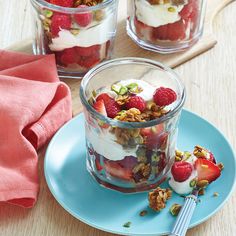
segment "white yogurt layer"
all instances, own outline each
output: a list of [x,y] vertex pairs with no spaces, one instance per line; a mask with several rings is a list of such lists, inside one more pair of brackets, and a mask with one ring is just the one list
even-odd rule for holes
[[139,87],[143,89],[143,91],[137,94],[139,96],[143,98],[146,102],[151,100],[153,99],[153,95],[156,89],[155,87],[148,83],[142,80],[130,79],[128,80],[124,80],[119,82],[118,84],[120,84],[124,86],[126,86],[132,83],[134,83],[138,84]]
[[174,180],[174,179],[172,175],[169,181],[169,184],[170,186],[176,193],[181,195],[182,194],[189,194],[193,189],[190,185],[190,183],[193,179],[197,177],[197,172],[198,171],[194,170],[191,175],[186,181],[182,182],[178,182]]
[[70,48],[77,46],[82,47],[89,47],[93,45],[102,44],[106,43],[107,41],[111,39],[113,32],[113,24],[112,15],[109,15],[102,21],[100,23],[88,28],[80,29],[79,33],[77,35],[73,35],[70,31],[65,29],[61,29],[59,32],[58,37],[54,38],[52,38],[52,42],[49,46],[50,50],[55,51],[61,51],[65,49]]
[[115,161],[121,160],[125,158],[127,156],[136,156],[136,148],[130,149],[125,149],[119,144],[115,142],[115,136],[108,131],[103,130],[99,135],[99,137],[95,130],[96,129],[88,129],[86,135],[87,139],[97,153],[103,156],[107,159]]
[[[190,177],[186,180],[182,182],[179,182],[175,181],[171,173],[170,174],[171,178],[170,176],[169,184],[172,189],[178,194],[188,194],[192,192],[193,188],[193,187],[190,186],[190,182],[195,178],[197,177],[197,171],[195,170],[193,170]],[[194,164],[197,159],[194,155],[192,155],[185,161],[191,163],[194,167]]]
[[171,23],[178,22],[181,18],[179,14],[179,12],[183,9],[184,5],[175,6],[170,3],[157,5],[151,5],[148,1],[144,0],[135,0],[136,10],[136,15],[137,19],[145,24],[150,26],[153,27],[157,27]]

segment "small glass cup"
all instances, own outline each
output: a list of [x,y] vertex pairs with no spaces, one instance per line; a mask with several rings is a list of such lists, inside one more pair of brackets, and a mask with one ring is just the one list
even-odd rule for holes
[[165,54],[166,53],[172,53],[184,50],[190,47],[196,43],[202,35],[206,4],[207,1],[203,0],[127,0],[128,8],[127,31],[128,35],[141,47],[145,49]]
[[[171,165],[175,152],[178,124],[179,117],[185,100],[185,90],[183,85],[174,71],[159,63],[151,60],[140,58],[121,58],[108,61],[98,65],[87,73],[82,80],[80,90],[80,97],[84,108],[86,137],[87,159],[87,168],[90,174],[103,186],[123,192],[127,193],[144,191],[154,188],[163,181]],[[173,89],[177,95],[177,99],[169,108],[169,112],[157,119],[145,122],[124,122],[109,118],[97,112],[90,104],[90,99],[93,93],[105,87],[110,87],[114,82],[131,79],[130,78],[144,81],[156,87],[164,86]],[[146,136],[148,132],[152,132],[152,136]]]
[[99,63],[110,58],[112,55],[114,40],[116,33],[117,17],[118,1],[114,0],[105,0],[97,5],[93,6],[85,6],[77,8],[70,8],[62,7],[51,4],[44,0],[30,0],[33,7],[35,28],[34,35],[33,50],[34,54],[48,54],[53,53],[55,54],[58,71],[65,76],[67,75],[81,77],[90,69]]

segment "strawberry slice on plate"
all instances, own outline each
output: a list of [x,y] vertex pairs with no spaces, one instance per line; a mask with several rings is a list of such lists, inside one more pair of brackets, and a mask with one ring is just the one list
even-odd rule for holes
[[195,169],[197,170],[198,176],[198,181],[205,180],[206,180],[210,183],[215,180],[221,175],[221,171],[219,167],[217,165],[210,161],[206,159],[200,158],[198,158],[195,163]]

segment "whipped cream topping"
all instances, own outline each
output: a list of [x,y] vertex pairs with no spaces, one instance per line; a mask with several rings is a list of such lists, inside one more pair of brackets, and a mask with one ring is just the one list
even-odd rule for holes
[[116,142],[115,141],[115,136],[107,130],[99,131],[99,133],[97,133],[95,129],[91,128],[92,129],[87,129],[86,136],[86,137],[88,141],[92,146],[95,151],[99,154],[110,160],[116,161],[124,159],[127,156],[136,156],[136,148],[130,149],[124,149],[121,145]]
[[[193,187],[190,186],[190,182],[195,178],[197,177],[197,171],[195,170],[193,170],[189,178],[186,180],[182,182],[177,182],[173,177],[171,173],[170,172],[170,177],[169,184],[172,189],[178,194],[182,195],[183,194],[188,194],[192,192],[193,188]],[[194,166],[194,164],[197,159],[194,155],[192,155],[185,161],[188,162]]]
[[55,38],[52,38],[52,42],[49,46],[50,50],[55,51],[61,51],[65,49],[70,48],[77,46],[84,47],[89,47],[93,45],[102,44],[106,43],[109,39],[110,40],[113,35],[113,22],[112,15],[110,14],[102,21],[97,24],[97,22],[93,23],[93,24],[86,28],[80,29],[79,33],[77,35],[73,35],[70,31],[65,29],[61,29],[58,34],[59,36]]
[[157,5],[152,5],[146,0],[135,0],[136,11],[136,15],[137,19],[145,24],[150,26],[153,27],[157,27],[171,23],[178,22],[181,18],[179,14],[179,12],[183,9],[184,5],[178,5],[180,6],[173,5],[170,3],[163,4]]

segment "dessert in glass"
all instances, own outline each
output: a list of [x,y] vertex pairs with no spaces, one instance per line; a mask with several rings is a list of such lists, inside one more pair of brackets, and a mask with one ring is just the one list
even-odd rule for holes
[[168,53],[177,52],[188,48],[198,41],[202,34],[203,30],[204,17],[205,13],[206,1],[202,0],[128,0],[128,9],[127,32],[132,39],[140,46],[149,50],[161,53]]
[[159,63],[151,60],[140,58],[119,58],[100,64],[88,72],[84,77],[81,83],[80,92],[80,97],[84,108],[87,152],[87,168],[91,175],[103,186],[123,192],[127,193],[144,191],[155,188],[164,180],[174,158],[179,118],[185,99],[185,90],[183,85],[174,71]]
[[34,35],[33,50],[35,54],[46,54],[53,53],[55,54],[58,71],[64,75],[73,75],[82,77],[86,72],[97,64],[111,57],[112,53],[114,40],[116,32],[118,1],[114,0],[31,0],[33,8],[35,23],[35,30]]

